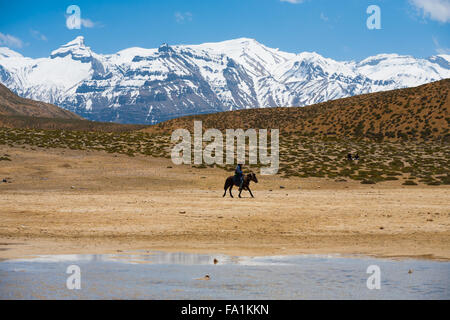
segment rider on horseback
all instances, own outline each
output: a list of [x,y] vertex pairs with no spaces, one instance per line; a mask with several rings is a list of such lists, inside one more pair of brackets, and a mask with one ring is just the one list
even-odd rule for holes
[[239,186],[239,198],[241,198],[241,191],[245,188],[250,194],[252,198],[254,197],[251,190],[249,186],[252,181],[258,184],[258,180],[255,174],[252,171],[244,176],[242,168],[243,166],[240,162],[236,168],[234,176],[229,176],[226,180],[224,186],[224,192],[223,197],[227,196],[226,195],[227,191],[229,191],[230,197],[234,198],[231,191],[232,191],[233,186]]
[[235,170],[235,179],[239,184],[239,190],[243,189],[242,188],[243,182],[244,181],[243,177],[242,164],[238,164]]

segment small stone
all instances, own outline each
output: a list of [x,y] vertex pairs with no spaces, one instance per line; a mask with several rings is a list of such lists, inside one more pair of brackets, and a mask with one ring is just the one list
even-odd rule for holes
[[214,258],[213,263],[216,264],[219,262],[216,258]]
[[413,270],[411,269],[409,269],[408,274],[412,274],[413,272]]
[[202,278],[195,279],[198,280],[210,280],[210,276],[208,274],[206,275]]
[[285,187],[284,186],[280,186],[280,189],[284,189]]

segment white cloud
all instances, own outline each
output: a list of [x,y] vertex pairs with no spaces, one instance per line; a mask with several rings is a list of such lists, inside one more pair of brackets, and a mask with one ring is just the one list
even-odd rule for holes
[[0,32],[0,46],[4,46],[18,48],[22,48],[24,44],[23,44],[22,40],[21,40],[18,38],[8,34],[4,34]]
[[282,2],[286,2],[294,4],[298,4],[303,2],[306,0],[279,0]]
[[37,30],[31,29],[30,28],[30,32],[32,36],[36,39],[44,41],[47,41],[48,40],[46,36]]
[[306,0],[279,0],[282,2],[286,2],[294,4],[298,4],[303,2]]
[[410,3],[417,8],[418,11],[422,13],[424,17],[441,22],[445,23],[450,22],[450,0],[410,0]]
[[81,25],[86,28],[92,28],[97,24],[89,19],[85,19],[81,18]]
[[434,44],[436,48],[436,52],[439,54],[450,54],[450,48],[445,48],[441,47],[441,46],[438,40],[434,35],[432,38]]
[[320,19],[326,22],[330,19],[322,12],[321,11],[320,18]]
[[180,13],[182,12],[175,12],[174,16],[177,23],[183,23],[192,21],[192,13],[188,12]]

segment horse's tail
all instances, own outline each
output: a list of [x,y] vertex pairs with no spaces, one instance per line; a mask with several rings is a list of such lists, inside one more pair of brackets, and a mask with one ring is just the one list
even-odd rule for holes
[[229,184],[230,177],[228,177],[225,182],[224,186],[224,190],[226,190],[229,186],[230,182]]

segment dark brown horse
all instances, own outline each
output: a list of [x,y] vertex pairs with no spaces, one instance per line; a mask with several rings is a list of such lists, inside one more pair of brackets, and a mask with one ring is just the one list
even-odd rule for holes
[[[242,189],[239,189],[239,196],[241,199],[241,193],[243,189],[247,190],[249,191],[251,196],[254,197],[249,187],[251,181],[253,181],[256,183],[258,183],[256,176],[253,172],[250,173],[245,175],[243,179],[244,180],[243,182]],[[232,198],[233,198],[232,192],[231,192],[234,185],[238,186],[239,188],[239,182],[235,181],[235,180],[234,176],[231,176],[226,179],[224,187],[224,192],[223,197],[225,197],[228,187],[229,189],[229,193]]]

